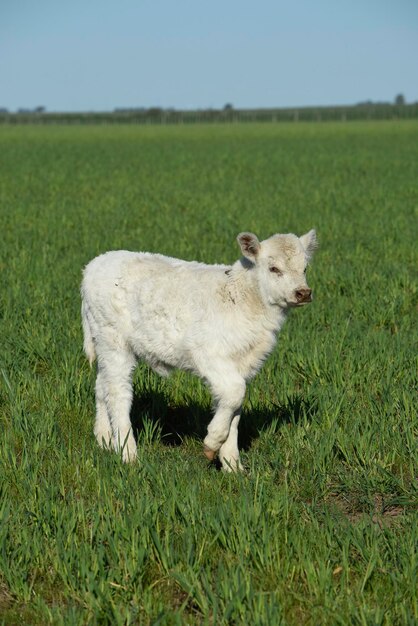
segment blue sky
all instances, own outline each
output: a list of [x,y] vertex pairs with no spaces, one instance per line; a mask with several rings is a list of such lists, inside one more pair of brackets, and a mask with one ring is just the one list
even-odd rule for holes
[[408,102],[418,101],[418,0],[412,0],[207,0],[69,0],[0,0],[0,106],[13,110],[43,105],[50,111],[112,110],[116,107],[218,108],[229,102],[238,108],[348,104],[366,100],[393,101],[396,94],[403,93]]

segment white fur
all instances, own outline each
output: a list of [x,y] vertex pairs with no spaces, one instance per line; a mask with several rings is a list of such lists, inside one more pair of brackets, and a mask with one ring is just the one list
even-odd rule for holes
[[117,451],[121,449],[124,461],[133,461],[136,456],[136,445],[131,428],[132,374],[138,359],[142,359],[161,375],[166,375],[175,367],[193,372],[203,378],[210,387],[217,407],[204,442],[206,451],[217,453],[225,470],[241,469],[237,439],[239,417],[247,381],[253,377],[275,345],[277,334],[285,320],[289,308],[303,303],[297,301],[296,292],[307,287],[304,271],[317,243],[314,230],[299,238],[294,235],[275,235],[260,243],[253,233],[241,233],[238,237],[243,257],[231,266],[187,262],[157,254],[122,251],[109,252],[95,258],[85,268],[81,290],[84,349],[91,364],[97,355],[96,406],[95,435],[100,445],[112,444]]

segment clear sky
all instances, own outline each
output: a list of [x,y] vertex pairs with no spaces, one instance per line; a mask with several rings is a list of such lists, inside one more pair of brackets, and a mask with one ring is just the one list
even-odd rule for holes
[[0,0],[0,106],[11,110],[44,106],[50,111],[103,111],[121,107],[219,108],[230,102],[237,108],[349,104],[370,99],[374,101],[392,101],[398,93],[404,94],[407,102],[418,101],[418,0],[59,0]]

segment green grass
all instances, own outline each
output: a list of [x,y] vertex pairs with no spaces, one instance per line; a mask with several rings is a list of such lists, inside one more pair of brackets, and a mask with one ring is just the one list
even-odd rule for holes
[[[416,281],[418,122],[168,127],[0,127],[0,347],[0,477],[0,624],[110,624],[377,625],[416,624],[418,619],[417,544]],[[181,372],[164,381],[141,365],[135,376],[134,421],[138,427],[139,461],[125,467],[116,455],[99,450],[93,437],[94,377],[82,353],[79,289],[82,267],[101,251],[122,248],[153,251],[208,262],[234,262],[239,252],[234,238],[242,230],[253,230],[261,239],[275,232],[303,232],[316,227],[321,245],[307,279],[316,294],[314,304],[290,316],[275,351],[247,391],[241,430],[245,476],[228,476],[208,465],[202,454],[201,439],[210,418],[210,396],[201,381]]]

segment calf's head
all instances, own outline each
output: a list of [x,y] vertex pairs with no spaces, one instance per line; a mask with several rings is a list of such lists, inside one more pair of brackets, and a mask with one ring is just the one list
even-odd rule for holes
[[246,232],[239,234],[237,239],[249,270],[254,272],[262,298],[266,303],[284,308],[300,306],[312,301],[312,292],[306,281],[306,268],[312,257],[317,244],[315,229],[300,237],[292,234],[277,234],[264,241],[260,242],[255,234]]

